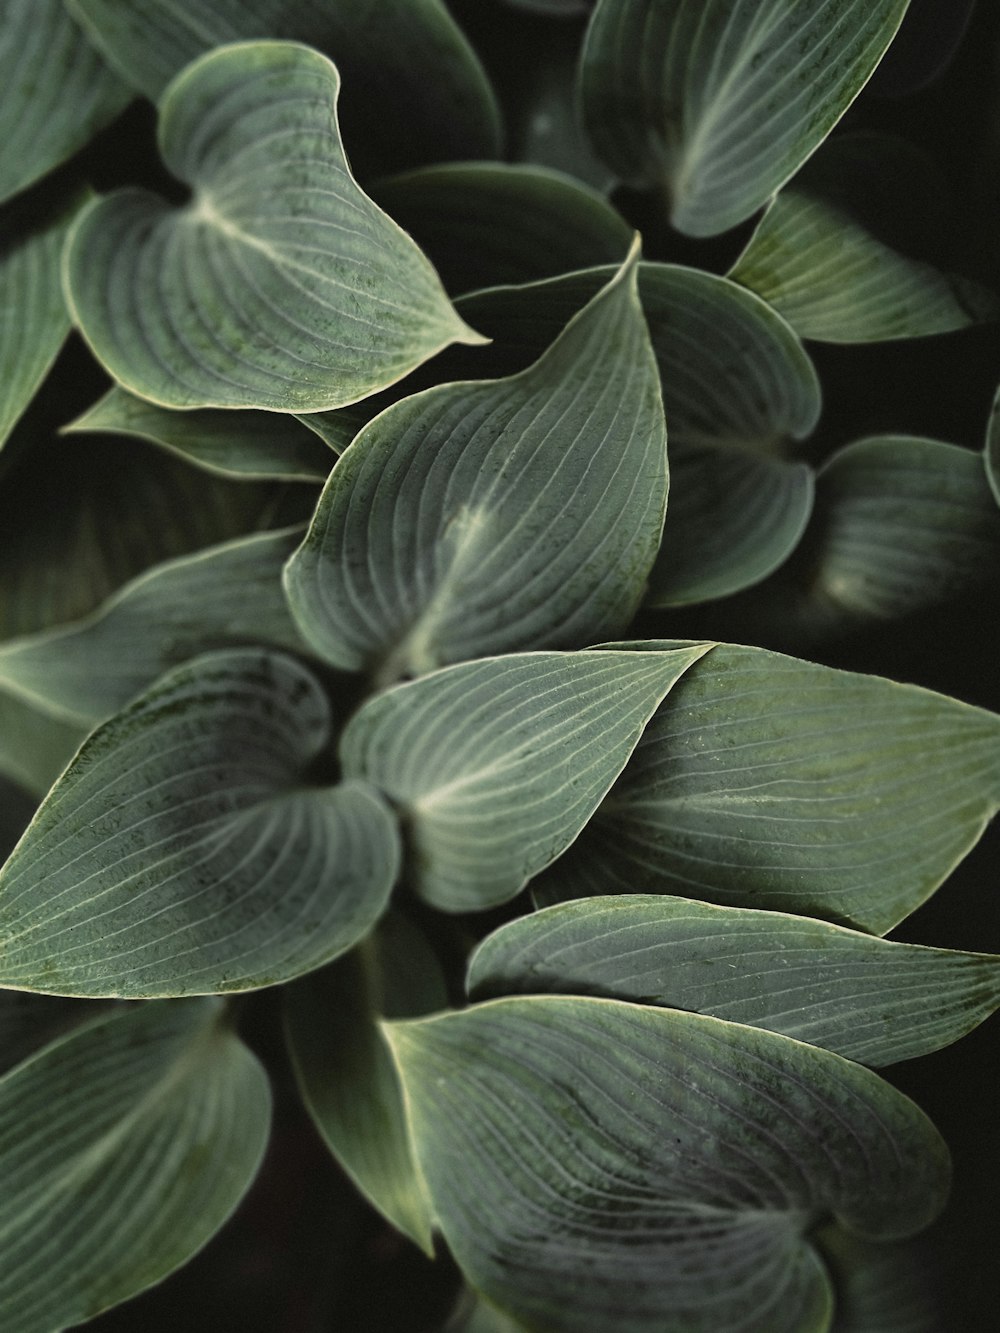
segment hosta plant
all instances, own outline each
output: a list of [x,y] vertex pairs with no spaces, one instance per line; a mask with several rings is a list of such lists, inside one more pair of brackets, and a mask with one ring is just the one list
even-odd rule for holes
[[997,14],[953,0],[208,0],[9,0],[0,5],[0,500],[5,544],[0,574],[0,1325],[7,1333],[168,1328],[432,1333],[897,1333],[978,1327],[996,1168],[995,1026],[967,1036],[1000,1006],[1000,952],[985,831],[1000,804],[1000,701],[990,640],[1000,565],[999,258],[987,179],[1000,163],[989,53],[1000,48]]

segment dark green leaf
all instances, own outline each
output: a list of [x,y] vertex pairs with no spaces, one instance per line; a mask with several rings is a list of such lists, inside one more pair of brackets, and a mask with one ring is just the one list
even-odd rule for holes
[[817,1242],[834,1282],[836,1297],[836,1311],[831,1333],[940,1333],[948,1317],[935,1281],[934,1250],[918,1240],[877,1243],[861,1239],[832,1222],[818,1233]]

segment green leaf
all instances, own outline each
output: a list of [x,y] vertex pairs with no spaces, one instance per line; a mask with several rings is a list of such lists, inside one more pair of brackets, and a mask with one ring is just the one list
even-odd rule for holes
[[65,237],[82,201],[79,197],[63,204],[40,223],[11,205],[1,212],[5,233],[0,243],[0,375],[5,389],[0,405],[0,448],[34,395],[57,357],[70,327],[60,282],[60,258]]
[[351,719],[341,738],[340,751],[345,776],[365,778],[386,793],[398,806],[409,836],[410,876],[419,895],[441,910],[456,912],[488,908],[514,896],[528,880],[561,853],[579,833],[626,762],[656,706],[675,682],[708,648],[702,645],[652,655],[606,652],[513,654],[449,667],[371,698]]
[[244,410],[216,411],[208,410],[179,412],[160,407],[136,397],[116,386],[83,414],[63,428],[63,433],[108,433],[139,437],[165,448],[198,467],[217,475],[246,479],[324,482],[335,460],[316,433],[291,414]]
[[129,89],[108,69],[59,0],[6,0],[0,32],[0,87],[4,89],[0,105],[0,201],[14,195],[66,160],[118,115],[131,96]]
[[598,0],[588,31],[580,69],[584,120],[598,154],[628,183],[664,189],[673,225],[690,236],[711,236],[744,221],[793,175],[824,139],[864,86],[891,41],[907,9],[908,0],[768,0]]
[[693,1011],[785,1034],[864,1064],[880,1066],[926,1054],[959,1039],[1000,1007],[1000,958],[887,941],[816,920],[774,912],[713,906],[681,898],[625,893],[556,905],[502,926],[481,943],[468,964],[468,991],[477,1000],[505,993],[548,993],[594,995]]
[[525,1333],[525,1325],[513,1319],[470,1288],[465,1288],[462,1293],[456,1306],[443,1329],[443,1333]]
[[407,1111],[393,1058],[377,1023],[381,1017],[414,1017],[446,1006],[446,992],[439,964],[422,934],[402,916],[390,914],[358,949],[331,966],[294,984],[287,993],[286,1028],[292,1061],[304,1102],[327,1146],[366,1198],[386,1219],[433,1258],[432,1221],[426,1191],[414,1159]]
[[[160,104],[160,151],[170,172],[193,189],[192,201],[177,208],[144,189],[126,188],[97,200],[83,212],[72,231],[65,266],[71,314],[97,357],[123,388],[164,407],[268,408],[281,411],[315,411],[352,403],[394,382],[453,340],[480,341],[450,306],[435,272],[413,241],[362,192],[349,171],[335,117],[340,78],[333,64],[317,52],[294,43],[253,42],[219,48],[193,62],[169,85]],[[289,135],[309,154],[306,159],[288,156]],[[144,316],[150,304],[158,310],[155,324]]]
[[118,1008],[43,1050],[0,1080],[0,1172],[5,1183],[0,1211],[5,1260],[0,1295],[0,1323],[18,1333],[50,1333],[84,1321],[156,1283],[191,1258],[227,1220],[258,1172],[269,1132],[271,1099],[266,1075],[254,1055],[230,1032],[223,1007],[214,1000]]
[[24,787],[38,798],[43,796],[71,759],[86,735],[88,728],[80,723],[57,717],[0,688],[0,774]]
[[216,46],[247,39],[288,38],[315,48],[334,59],[351,92],[343,111],[344,132],[352,163],[386,172],[429,161],[498,156],[502,124],[494,93],[476,55],[442,0],[378,0],[378,4],[321,0],[172,0],[66,0],[69,6],[113,67],[140,91],[156,101],[172,77],[191,61]]
[[756,292],[782,314],[802,337],[834,343],[853,343],[928,336],[959,329],[1000,316],[1000,297],[971,281],[909,255],[883,233],[907,206],[918,212],[944,187],[934,179],[933,166],[906,143],[865,133],[830,141],[796,180],[773,199],[729,276]]
[[207,655],[170,673],[139,699],[91,735],[42,806],[0,875],[0,985],[69,995],[138,998],[244,990],[283,982],[322,965],[359,942],[382,914],[396,876],[399,843],[392,816],[375,792],[359,781],[330,787],[308,786],[308,770],[329,743],[330,707],[313,677],[293,659],[259,649]]
[[206,651],[259,643],[304,651],[280,588],[281,567],[302,534],[298,528],[250,536],[155,566],[124,586],[86,620],[0,644],[0,685],[46,711],[88,727],[105,720],[168,669]]
[[997,504],[1000,504],[1000,388],[998,388],[992,404],[984,450],[984,461],[987,478]]
[[92,1019],[105,1007],[101,1002],[72,1000],[61,997],[31,994],[27,992],[5,990],[0,992],[0,1075],[4,1074],[57,1037],[70,1030],[82,1020]]
[[1000,803],[1000,717],[921,688],[817,665],[756,648],[720,644],[690,669],[657,711],[621,778],[571,851],[538,886],[538,900],[546,902],[597,894],[631,892],[679,893],[721,903],[815,915],[880,935],[899,923],[934,891],[979,838]]
[[595,265],[619,261],[632,239],[632,229],[598,191],[563,173],[539,166],[478,163],[450,163],[426,168],[380,182],[375,192],[379,203],[406,229],[429,255],[449,292],[460,293],[488,286],[526,282]]
[[807,1235],[817,1218],[830,1214],[867,1239],[910,1235],[930,1222],[945,1202],[949,1173],[946,1147],[919,1108],[868,1071],[828,1052],[773,1034],[707,1017],[598,999],[544,996],[498,1000],[439,1017],[384,1025],[406,1087],[416,1149],[441,1229],[469,1282],[530,1327],[560,1333],[661,1333],[667,1315],[671,1327],[707,1333],[726,1328],[793,1333],[830,1326],[831,1283]]
[[836,1294],[836,1318],[830,1333],[938,1333],[947,1322],[936,1277],[935,1251],[923,1240],[879,1244],[861,1239],[832,1222],[817,1234],[817,1242],[834,1282]]
[[535,365],[511,379],[443,385],[395,403],[362,430],[332,472],[303,545],[290,562],[285,579],[289,600],[303,635],[325,659],[344,670],[368,670],[384,682],[463,659],[522,648],[573,647],[623,630],[635,612],[659,543],[667,494],[666,434],[657,372],[636,292],[634,257],[569,325]]

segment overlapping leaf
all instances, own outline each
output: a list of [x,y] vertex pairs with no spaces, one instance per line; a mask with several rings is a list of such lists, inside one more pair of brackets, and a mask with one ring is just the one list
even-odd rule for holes
[[148,1287],[191,1258],[227,1219],[256,1175],[268,1138],[271,1098],[266,1076],[254,1055],[233,1035],[219,1001],[200,1000],[119,1008],[48,1047],[0,1079],[0,1169],[5,1183],[0,1212],[5,1261],[0,1282],[0,1323],[19,1333],[47,1333],[79,1324]]
[[335,116],[340,77],[331,62],[311,48],[284,42],[248,42],[217,49],[193,62],[169,85],[160,105],[160,149],[168,169],[194,191],[190,203],[175,208],[148,191],[127,187],[96,201],[82,213],[72,232],[66,264],[68,297],[75,320],[97,357],[124,388],[167,407],[268,408],[283,411],[316,411],[354,402],[394,382],[452,340],[478,341],[447,300],[433,267],[406,234],[367,198],[350,174]]
[[502,125],[493,92],[476,55],[441,0],[378,0],[378,4],[318,0],[139,0],[65,0],[109,62],[132,85],[155,101],[173,76],[188,63],[215,46],[255,38],[293,39],[318,49],[335,61],[351,92],[343,110],[343,125],[352,162],[384,171],[396,170],[430,161],[497,156]]
[[591,21],[582,58],[581,84],[584,118],[592,140],[601,157],[627,182],[664,188],[669,195],[671,220],[679,230],[697,236],[713,235],[744,221],[808,159],[863,87],[891,41],[907,9],[908,0],[694,0],[599,0]]
[[394,404],[361,431],[333,470],[302,546],[289,564],[285,584],[302,635],[329,661],[345,670],[367,670],[388,681],[463,659],[512,649],[577,646],[624,628],[637,607],[660,540],[667,492],[666,437],[657,371],[637,297],[633,258],[571,323],[534,367],[510,379],[440,386]]
[[131,96],[130,90],[110,71],[69,14],[61,0],[5,0],[0,28],[0,86],[5,91],[0,102],[0,201],[20,191],[70,157],[122,110]]
[[446,993],[439,965],[424,937],[407,919],[391,913],[359,948],[335,964],[293,985],[288,992],[286,1019],[289,1047],[302,1096],[325,1142],[366,1198],[393,1224],[433,1258],[432,1223],[426,1189],[414,1160],[408,1116],[397,1069],[377,1022],[382,1018],[415,1017],[446,1006]]
[[642,892],[678,893],[724,904],[815,915],[881,935],[899,922],[931,894],[975,843],[1000,805],[1000,717],[930,691],[789,658],[758,648],[719,644],[684,676],[655,714],[623,775],[573,848],[538,885],[538,900],[546,902],[596,894]]
[[1000,958],[891,942],[812,919],[780,913],[714,906],[681,898],[630,894],[604,896],[554,906],[504,925],[482,942],[469,962],[468,989],[474,999],[510,993],[556,993],[595,995],[688,1010],[777,1032],[877,1067],[924,1054],[957,1040],[1000,1007]]
[[418,893],[446,912],[484,909],[510,898],[572,842],[624,766],[653,710],[675,682],[708,648],[702,645],[660,653],[518,653],[449,667],[371,698],[351,719],[341,738],[340,751],[345,776],[365,779],[384,791],[399,807],[409,836],[409,875]]
[[0,685],[51,714],[89,727],[106,719],[167,670],[202,652],[259,643],[301,651],[304,647],[289,614],[280,586],[281,567],[299,539],[300,528],[251,536],[155,566],[122,588],[86,620],[0,644]]
[[0,875],[0,984],[62,994],[135,998],[242,990],[283,982],[320,966],[358,943],[382,914],[396,875],[399,848],[394,821],[378,794],[357,780],[331,787],[308,786],[308,770],[328,745],[331,722],[328,702],[314,678],[292,658],[258,648],[206,655],[170,673],[90,737],[42,806]]
[[875,1240],[913,1234],[942,1208],[948,1188],[947,1149],[915,1105],[861,1066],[789,1038],[703,1016],[592,998],[543,996],[503,999],[429,1019],[386,1024],[411,1107],[415,1148],[441,1229],[470,1282],[530,1327],[561,1333],[662,1333],[666,1311],[673,1326],[690,1330],[742,1329],[792,1333],[829,1327],[832,1299],[829,1278],[807,1235],[816,1218],[832,1213],[850,1230]]

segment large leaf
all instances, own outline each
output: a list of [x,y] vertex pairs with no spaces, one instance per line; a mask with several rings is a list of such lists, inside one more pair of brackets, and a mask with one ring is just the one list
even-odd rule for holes
[[703,645],[652,655],[624,653],[546,653],[516,654],[452,666],[369,699],[351,719],[341,738],[340,752],[345,775],[366,779],[389,795],[399,808],[409,834],[409,873],[416,890],[430,903],[446,911],[482,910],[512,897],[576,837],[625,764],[655,707],[685,670],[708,649]]
[[446,992],[439,964],[421,933],[402,916],[390,914],[358,949],[336,963],[294,984],[288,991],[286,1017],[289,1048],[302,1096],[325,1142],[366,1198],[393,1224],[433,1258],[432,1220],[425,1186],[414,1160],[408,1116],[397,1069],[378,1024],[380,1018],[415,1017],[446,1006]]
[[382,914],[396,875],[399,845],[392,816],[374,791],[357,781],[330,787],[308,786],[308,770],[329,743],[329,705],[318,684],[294,659],[260,649],[208,655],[175,670],[90,737],[40,809],[0,875],[0,984],[68,995],[138,998],[243,990],[283,982],[320,966],[356,944]]
[[853,1231],[875,1239],[911,1234],[927,1224],[943,1206],[948,1186],[948,1153],[932,1125],[913,1104],[861,1066],[788,1038],[703,1016],[592,998],[544,997],[503,999],[430,1019],[386,1024],[411,1107],[414,1142],[441,1229],[470,1282],[529,1326],[553,1333],[661,1333],[665,1326],[700,1333],[729,1329],[776,1333],[829,1328],[832,1295],[827,1274],[807,1235],[816,1219],[832,1214]]
[[596,995],[693,1011],[782,1033],[874,1067],[920,1056],[957,1040],[1000,1007],[1000,958],[887,941],[813,919],[772,912],[714,906],[681,898],[629,894],[588,899],[554,906],[504,925],[482,942],[469,962],[468,993],[479,999],[506,993],[542,993]]
[[490,163],[455,163],[425,168],[380,182],[376,191],[378,202],[410,233],[432,259],[448,291],[458,293],[500,284],[519,283],[620,260],[630,244],[632,229],[599,192],[560,172],[537,166]]
[[572,322],[534,366],[511,379],[443,385],[394,404],[361,431],[333,470],[305,540],[288,567],[285,586],[302,633],[327,660],[345,670],[367,670],[388,681],[454,661],[515,649],[578,646],[623,629],[636,611],[660,540],[667,493],[666,434],[657,372],[636,292],[634,257]]
[[335,60],[351,92],[343,111],[344,132],[352,160],[387,172],[429,161],[496,156],[500,143],[501,120],[491,87],[475,54],[441,0],[378,0],[377,4],[348,0],[129,0],[65,0],[109,62],[140,91],[155,100],[176,72],[213,47],[250,38],[289,38],[316,48]]
[[0,1079],[0,1173],[4,1181],[0,1218],[5,1258],[0,1288],[0,1322],[19,1333],[47,1333],[83,1322],[155,1283],[193,1256],[227,1219],[256,1175],[268,1138],[271,1101],[266,1075],[251,1052],[234,1036],[219,1001],[197,1000],[178,1003],[129,1006],[113,1011],[50,1046]]
[[925,336],[959,329],[1000,316],[1000,297],[977,284],[909,255],[890,233],[896,219],[909,202],[913,211],[923,211],[925,200],[943,194],[943,184],[934,179],[933,167],[904,142],[866,134],[831,140],[799,176],[771,202],[729,276],[761,295],[804,337],[823,341],[852,343]]
[[139,437],[164,447],[192,463],[218,475],[248,479],[324,481],[335,461],[319,436],[291,414],[247,410],[215,411],[209,410],[178,412],[145,401],[116,386],[79,417],[62,429],[67,433],[109,433]]
[[132,93],[107,67],[66,10],[62,0],[5,0],[0,25],[0,147],[0,201],[18,192],[71,156],[122,110]]
[[153,567],[123,587],[86,620],[0,644],[0,685],[46,711],[88,727],[106,719],[167,670],[203,652],[261,642],[300,651],[304,648],[289,614],[280,585],[281,567],[299,539],[300,528],[251,536]]
[[60,282],[60,256],[68,229],[82,201],[78,198],[64,204],[41,223],[10,205],[0,215],[3,234],[0,240],[0,381],[3,385],[3,395],[0,399],[0,447],[34,395],[56,357],[70,327]]
[[626,182],[665,189],[673,225],[696,237],[722,232],[749,217],[802,165],[848,108],[874,70],[906,12],[907,0],[716,0],[599,0],[591,21],[582,58],[581,83],[584,118],[597,152]]
[[686,674],[658,710],[621,778],[575,845],[537,888],[541,902],[622,891],[676,893],[736,906],[759,907],[815,915],[881,935],[904,918],[931,894],[975,843],[1000,805],[1000,717],[927,690],[797,660],[757,648],[719,644]]
[[[394,382],[452,340],[477,341],[449,303],[432,267],[410,238],[359,189],[344,157],[335,110],[341,80],[334,65],[316,51],[293,43],[251,42],[220,48],[196,60],[171,83],[160,102],[160,149],[168,169],[194,191],[190,203],[176,208],[146,190],[125,188],[96,201],[82,213],[71,235],[65,270],[71,310],[93,352],[123,387],[160,405],[314,411],[352,403]],[[146,306],[156,307],[156,322],[146,319]],[[288,154],[292,139],[304,157]]]

